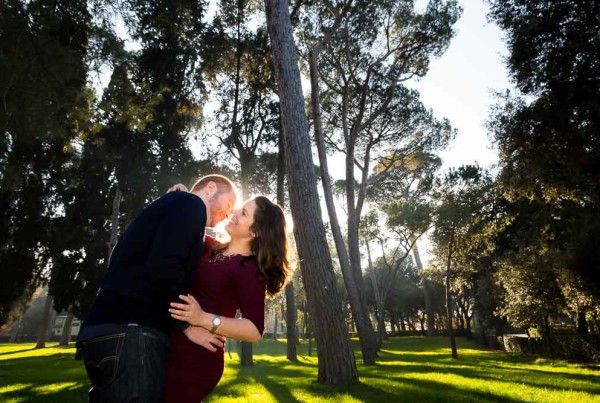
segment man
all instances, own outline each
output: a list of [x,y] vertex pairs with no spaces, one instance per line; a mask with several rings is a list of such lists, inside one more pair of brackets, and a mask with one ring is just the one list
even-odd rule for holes
[[192,188],[191,192],[170,192],[148,205],[130,225],[113,250],[106,275],[94,302],[83,323],[77,340],[78,354],[83,360],[92,385],[89,394],[89,402],[147,402],[162,401],[163,396],[166,360],[170,347],[169,333],[173,328],[183,332],[193,341],[206,347],[209,342],[222,347],[222,340],[210,334],[200,337],[197,332],[190,332],[186,323],[172,319],[168,311],[170,302],[179,300],[178,296],[187,294],[192,284],[196,268],[201,256],[206,225],[213,226],[228,217],[236,201],[235,188],[227,178],[217,175],[209,175],[199,180]]

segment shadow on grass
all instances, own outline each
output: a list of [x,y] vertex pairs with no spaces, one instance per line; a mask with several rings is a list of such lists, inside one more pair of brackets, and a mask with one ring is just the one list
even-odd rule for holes
[[285,379],[281,377],[280,372],[279,365],[271,363],[263,363],[256,361],[254,367],[241,367],[238,363],[229,366],[236,371],[236,376],[225,381],[220,382],[210,396],[217,397],[231,396],[234,397],[247,397],[247,391],[242,389],[239,385],[247,385],[258,384],[265,388],[269,393],[275,397],[277,401],[298,403],[302,401],[295,398],[291,392],[290,385],[294,385],[294,389],[298,388],[296,382],[286,382],[287,377],[291,380],[304,380],[311,375],[311,368],[304,369],[302,368],[286,368],[284,371],[285,375]]
[[6,401],[17,400],[20,402],[42,403],[55,402],[60,403],[83,402],[87,401],[87,393],[89,386],[85,384],[78,384],[65,387],[57,391],[48,391],[44,390],[50,385],[47,383],[37,383],[28,385],[26,387],[2,393],[0,396],[0,401]]
[[[241,367],[237,364],[232,367],[237,371],[236,376],[218,385],[212,395],[213,399],[228,397],[233,398],[249,398],[249,392],[240,385],[247,385],[258,384],[279,402],[299,403],[305,401],[340,400],[344,396],[350,396],[358,400],[371,402],[424,401],[496,402],[522,402],[505,396],[476,390],[472,388],[446,384],[440,381],[424,380],[402,377],[408,372],[428,372],[428,369],[421,366],[412,366],[408,371],[401,366],[396,373],[395,365],[384,368],[368,367],[374,371],[384,369],[385,373],[368,374],[365,367],[361,368],[362,383],[346,385],[322,385],[313,380],[306,382],[315,375],[316,365],[305,364],[301,367],[281,369],[278,364],[257,362],[253,367]],[[383,377],[388,378],[379,388],[370,384],[373,378]]]
[[30,402],[57,402],[66,403],[87,401],[87,391],[90,387],[83,364],[79,361],[75,361],[73,352],[62,352],[44,356],[12,358],[0,360],[0,388],[6,388],[0,395],[0,402],[15,400]]
[[[417,373],[436,372],[444,374],[450,374],[472,379],[480,379],[501,382],[524,384],[533,387],[561,390],[575,388],[581,391],[594,394],[600,393],[600,374],[577,374],[564,371],[558,372],[528,367],[535,364],[535,358],[520,356],[512,356],[501,352],[473,353],[461,355],[459,350],[459,359],[455,360],[443,355],[420,354],[416,352],[394,352],[384,351],[380,358],[378,367],[388,369],[399,377],[403,373],[413,372]],[[362,367],[365,373],[377,372],[379,369],[372,370],[368,367]]]
[[270,376],[265,376],[255,380],[257,380],[257,382],[261,382],[264,387],[274,396],[275,396],[278,401],[282,401],[294,403],[300,403],[301,401],[295,398],[288,387],[274,380]]
[[8,351],[4,352],[0,352],[0,356],[8,355],[13,354],[20,353],[24,352],[31,351],[35,350],[35,347],[31,347],[33,348],[29,348],[18,350]]
[[[408,401],[423,402],[421,401],[446,402],[509,402],[523,402],[523,400],[512,399],[506,396],[494,394],[494,393],[475,390],[471,388],[465,388],[440,382],[428,380],[410,379],[400,379],[396,380],[403,385],[398,394],[394,395],[395,400],[372,400],[375,401]],[[378,393],[380,389],[370,388],[375,390],[373,394]],[[360,397],[365,397],[362,387]],[[358,395],[352,395],[358,398]]]
[[[392,373],[395,380],[402,380],[404,374],[411,373],[419,373],[423,374],[432,372],[453,375],[473,380],[477,379],[501,383],[506,383],[508,388],[515,383],[537,388],[560,391],[567,389],[575,389],[579,391],[594,394],[600,394],[600,377],[591,375],[560,373],[555,374],[533,369],[512,369],[504,367],[498,367],[490,366],[474,368],[466,368],[459,365],[455,366],[443,365],[395,365],[390,365],[384,367]],[[363,371],[367,375],[367,371]]]
[[[521,385],[541,391],[545,390],[554,391],[568,390],[600,395],[600,373],[569,373],[573,368],[557,369],[544,365],[537,367],[534,358],[479,350],[462,341],[471,351],[465,350],[457,361],[450,358],[443,340],[406,339],[386,341],[376,366],[359,365],[360,384],[333,386],[315,383],[318,370],[314,357],[299,355],[297,364],[287,361],[280,344],[260,346],[264,353],[255,355],[255,365],[249,368],[241,367],[238,361],[227,362],[228,374],[207,400],[232,397],[251,402],[272,397],[277,401],[295,403],[307,401],[339,401],[345,397],[370,402],[424,401],[489,402],[521,402],[520,397],[505,396],[509,388]],[[55,402],[65,403],[86,401],[89,385],[82,362],[74,360],[73,350],[61,349],[42,356],[12,358],[7,355],[0,359],[0,389],[4,388],[0,395],[0,401]],[[480,386],[492,383],[498,386],[493,388]],[[441,374],[432,376],[426,376],[431,373]]]

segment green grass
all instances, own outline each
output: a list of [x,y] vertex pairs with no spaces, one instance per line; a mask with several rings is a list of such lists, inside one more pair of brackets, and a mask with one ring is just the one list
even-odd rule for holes
[[[473,343],[459,339],[459,360],[451,360],[445,338],[391,338],[385,343],[376,366],[366,367],[359,364],[360,384],[335,387],[317,384],[317,359],[306,355],[306,344],[299,345],[299,363],[290,363],[285,359],[285,342],[264,341],[254,348],[255,365],[250,368],[240,368],[237,353],[227,360],[225,374],[217,388],[206,402],[396,402],[400,401],[415,402],[600,402],[600,369],[565,363],[537,359],[519,354],[511,354],[482,350]],[[82,402],[86,400],[86,392],[89,387],[81,362],[73,360],[74,348],[51,347],[41,350],[33,350],[33,344],[0,344],[0,402]],[[357,358],[360,363],[360,355],[357,351]]]

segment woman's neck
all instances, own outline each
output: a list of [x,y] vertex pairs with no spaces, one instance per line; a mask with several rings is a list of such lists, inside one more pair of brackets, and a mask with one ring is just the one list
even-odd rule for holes
[[226,255],[240,254],[241,255],[250,255],[252,254],[249,241],[243,240],[236,240],[232,239],[226,248],[223,253]]

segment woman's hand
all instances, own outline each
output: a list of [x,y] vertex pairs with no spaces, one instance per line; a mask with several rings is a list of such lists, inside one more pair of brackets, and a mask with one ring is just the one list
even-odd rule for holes
[[212,334],[207,330],[201,327],[192,326],[185,331],[186,337],[191,341],[196,344],[203,347],[212,352],[217,351],[217,348],[221,348],[225,345],[226,338],[217,334]]
[[175,191],[181,191],[188,192],[188,188],[184,185],[180,183],[171,187],[167,190],[167,194],[168,193]]
[[[185,304],[172,302],[169,311],[172,317],[178,320],[186,322],[193,326],[202,326],[207,323],[207,315],[208,316],[212,317],[211,315],[204,311],[194,297],[188,294],[187,296],[183,295],[179,295],[180,299],[186,302]],[[211,321],[210,317],[208,321]]]

